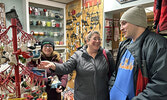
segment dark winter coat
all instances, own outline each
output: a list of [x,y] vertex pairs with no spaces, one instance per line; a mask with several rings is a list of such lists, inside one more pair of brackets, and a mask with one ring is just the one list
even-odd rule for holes
[[103,49],[101,48],[99,49],[97,54],[95,58],[93,58],[88,54],[86,50],[86,46],[85,46],[81,49],[80,49],[73,54],[65,63],[61,64],[55,63],[56,64],[56,68],[55,73],[62,74],[66,74],[70,73],[74,70],[76,70],[75,86],[74,91],[74,99],[77,100],[109,100],[109,94],[108,83],[109,79],[108,77],[109,67],[110,67],[111,73],[114,71],[115,64],[111,54],[110,52],[106,50],[106,53],[108,57],[110,64],[110,66],[108,64],[103,54]]
[[[49,86],[50,82],[47,80],[46,84],[46,88],[47,96],[48,100],[61,100],[61,93],[57,93],[56,90],[57,89],[53,89]],[[62,63],[62,61],[60,57],[59,53],[58,53],[55,51],[53,52],[51,57],[46,57],[42,52],[41,59],[42,60],[46,60],[59,63]],[[68,75],[60,75],[53,73],[48,69],[47,72],[47,76],[52,76],[57,75],[60,81],[61,81],[61,86],[63,87],[63,91],[66,87],[66,85],[68,81]],[[35,64],[35,62],[31,62],[26,65],[30,68],[38,65]]]
[[144,32],[134,43],[130,44],[129,44],[131,40],[129,39],[121,43],[119,48],[116,65],[118,69],[122,56],[126,50],[127,49],[130,51],[133,56],[135,60],[134,65],[134,83],[136,94],[136,96],[131,100],[167,100],[167,76],[166,78],[167,70],[167,39],[155,33],[150,32],[147,28]]

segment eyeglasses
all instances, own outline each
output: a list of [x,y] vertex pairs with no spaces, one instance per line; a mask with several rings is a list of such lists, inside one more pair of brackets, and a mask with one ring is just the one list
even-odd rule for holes
[[51,48],[53,46],[49,45],[44,45],[43,47],[47,48],[47,47]]
[[99,38],[94,37],[93,40],[95,41],[99,40],[97,41],[100,41],[103,39]]

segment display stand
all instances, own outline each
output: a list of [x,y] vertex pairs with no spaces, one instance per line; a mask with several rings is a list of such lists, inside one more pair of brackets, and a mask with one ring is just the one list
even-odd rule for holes
[[[17,50],[17,32],[16,19],[12,19],[11,21],[12,25],[12,29],[13,41],[13,49],[15,53]],[[20,98],[21,97],[20,88],[19,75],[19,66],[18,65],[14,65],[15,69],[15,76],[16,88],[15,86],[16,90],[16,96]],[[17,63],[18,61],[18,55],[16,55]]]
[[[11,21],[12,25],[7,28],[3,33],[0,33],[0,46],[5,46],[9,47],[9,44],[13,43],[13,52],[9,52],[12,53],[12,54],[8,56],[10,58],[7,58],[11,61],[15,59],[16,63],[12,64],[9,64],[9,66],[3,69],[6,69],[0,72],[0,99],[5,99],[5,96],[10,95],[8,94],[12,93],[16,96],[12,96],[15,98],[21,98],[21,78],[25,78],[26,75],[26,81],[29,80],[30,80],[30,84],[36,84],[37,86],[41,86],[44,79],[43,76],[42,76],[35,74],[32,72],[25,66],[21,63],[20,64],[18,56],[22,54],[23,57],[25,57],[25,54],[29,55],[29,52],[17,52],[19,51],[18,44],[18,37],[19,37],[17,32],[20,31],[21,35],[21,36],[20,40],[25,42],[25,43],[33,40],[34,39],[32,35],[33,34],[29,34],[21,30],[22,29],[15,24],[17,24],[17,20],[16,18],[12,18]],[[12,40],[9,40],[8,35],[7,37],[7,33],[11,27],[12,29]],[[31,56],[29,56],[25,59],[32,58],[32,56]],[[10,76],[12,75],[12,71],[14,71],[14,76]],[[11,58],[11,56],[14,56],[14,58]],[[2,64],[0,64],[0,67],[2,67]],[[2,93],[7,93],[5,94],[1,94]],[[3,51],[2,49],[1,51]],[[2,57],[1,55],[0,57]],[[13,78],[14,77],[16,78]]]

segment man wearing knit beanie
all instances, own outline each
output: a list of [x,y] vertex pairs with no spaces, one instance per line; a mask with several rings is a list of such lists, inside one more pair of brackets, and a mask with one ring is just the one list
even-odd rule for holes
[[166,75],[167,71],[167,47],[166,42],[167,44],[167,39],[147,29],[147,19],[145,11],[143,7],[141,6],[136,6],[129,9],[121,16],[120,23],[121,26],[120,29],[124,35],[124,37],[128,39],[124,41],[119,45],[119,49],[117,57],[116,66],[117,71],[116,80],[114,84],[110,84],[111,86],[113,85],[112,89],[110,91],[110,100],[166,100],[167,98],[167,91],[166,93],[167,85],[167,79]]
[[[121,30],[124,35],[125,38],[132,38],[133,41],[135,41],[138,36],[141,35],[142,31],[143,33],[146,27],[147,29],[147,18],[145,10],[143,7],[144,6],[139,5],[141,6],[136,6],[129,9],[121,16],[120,22],[122,25]],[[141,31],[136,34],[133,33],[137,31],[136,28],[136,27],[140,28],[139,31]],[[125,25],[123,25],[126,21],[129,27],[125,27]]]

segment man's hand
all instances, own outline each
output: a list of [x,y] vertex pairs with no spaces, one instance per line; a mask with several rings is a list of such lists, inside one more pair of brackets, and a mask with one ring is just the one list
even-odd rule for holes
[[41,61],[40,65],[39,63],[37,67],[37,68],[42,69],[47,69],[51,68],[53,70],[57,69],[56,68],[55,64],[53,62],[47,61]]

